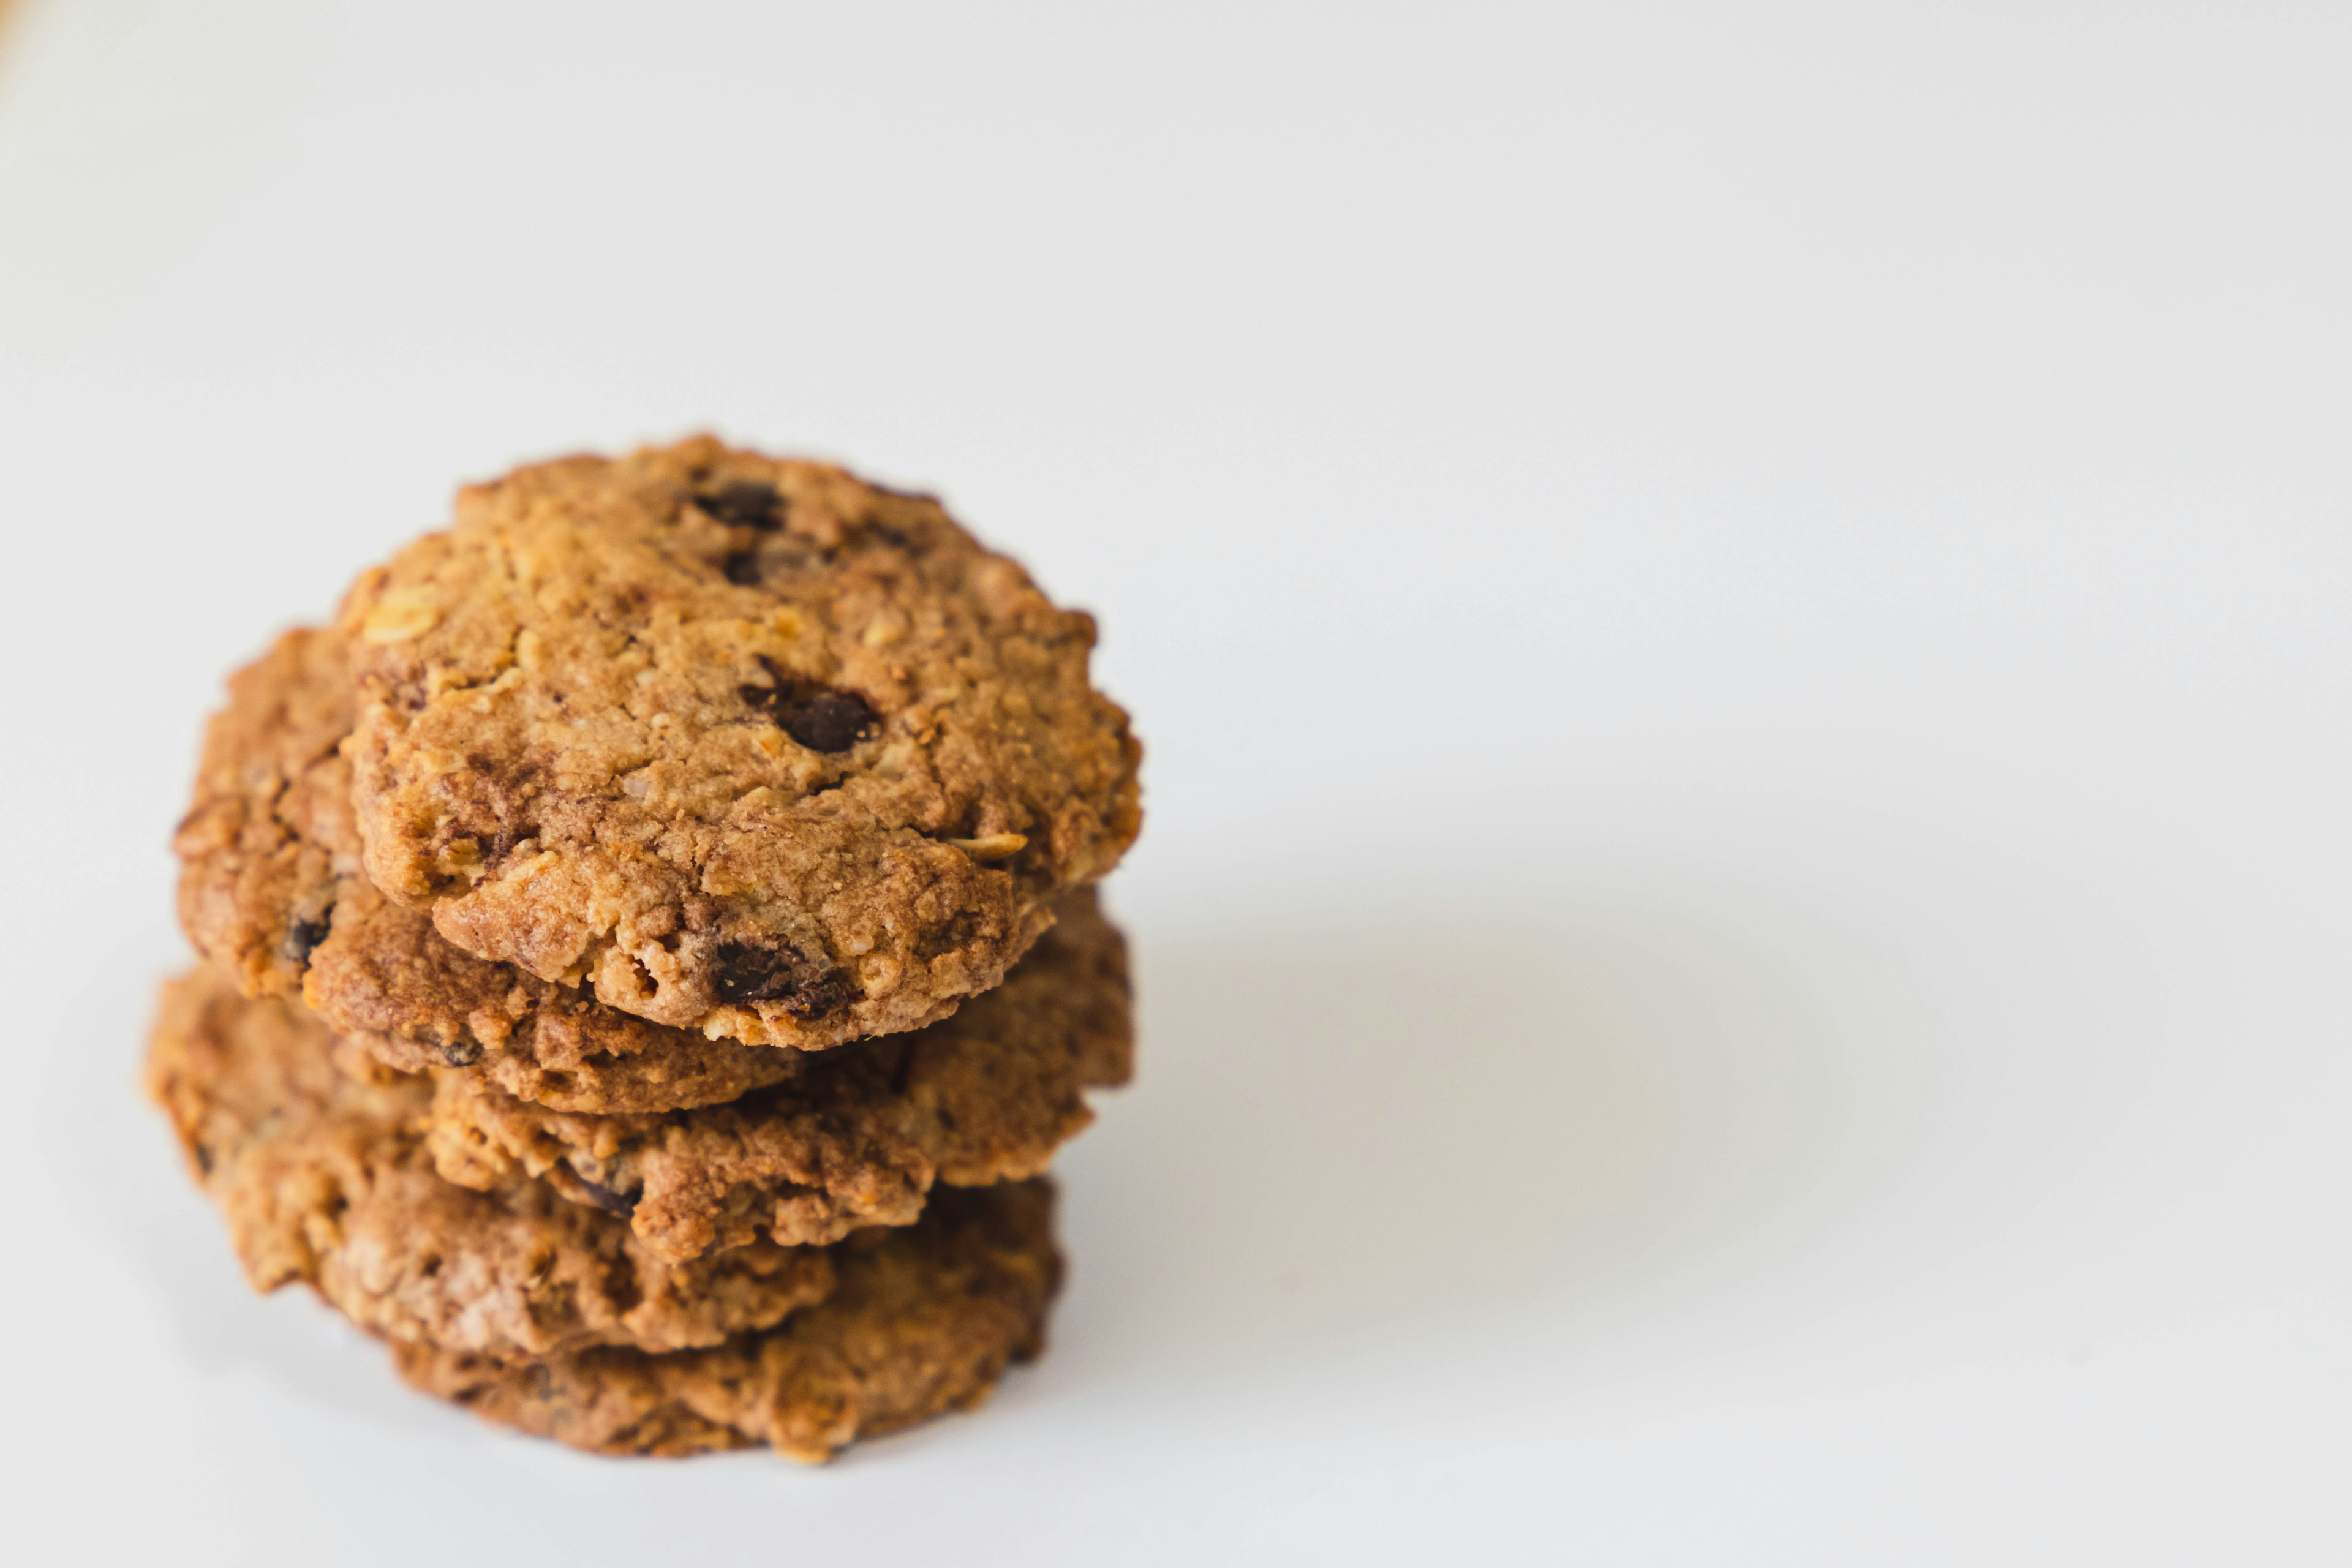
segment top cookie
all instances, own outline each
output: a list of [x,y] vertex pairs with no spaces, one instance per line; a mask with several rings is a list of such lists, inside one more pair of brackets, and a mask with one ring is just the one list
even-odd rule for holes
[[588,983],[604,1005],[715,1037],[804,1048],[919,1026],[992,984],[1046,921],[1042,900],[1109,870],[1138,831],[1137,747],[1123,712],[1087,684],[1092,618],[1054,606],[1015,563],[982,549],[932,500],[880,490],[827,465],[772,459],[700,438],[614,460],[586,456],[535,466],[460,493],[456,521],[363,577],[344,605],[359,700],[348,756],[367,872],[392,899],[423,910],[458,948],[559,983]]

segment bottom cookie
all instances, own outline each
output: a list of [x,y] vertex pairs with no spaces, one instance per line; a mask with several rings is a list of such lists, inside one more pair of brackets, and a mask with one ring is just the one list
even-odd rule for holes
[[861,1231],[830,1248],[837,1283],[831,1296],[770,1328],[710,1349],[659,1354],[611,1345],[528,1362],[503,1361],[409,1342],[393,1346],[396,1368],[414,1387],[465,1405],[488,1419],[596,1453],[670,1457],[766,1445],[793,1458],[819,1462],[853,1440],[895,1431],[984,1400],[1009,1363],[1035,1356],[1062,1268],[1052,1233],[1053,1188],[1042,1179],[986,1188],[935,1191],[920,1220],[906,1229]]

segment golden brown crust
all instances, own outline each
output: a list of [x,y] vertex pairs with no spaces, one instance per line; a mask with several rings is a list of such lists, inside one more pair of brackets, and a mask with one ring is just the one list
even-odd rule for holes
[[352,725],[352,707],[343,640],[333,633],[304,629],[286,633],[259,658],[230,677],[228,704],[208,723],[191,805],[175,836],[174,847],[184,865],[178,897],[182,924],[198,949],[235,977],[248,994],[286,994],[299,987],[310,952],[322,938],[339,879],[358,871],[359,842],[351,815],[349,771],[337,748]]
[[551,1354],[596,1344],[625,1344],[656,1352],[712,1345],[745,1331],[769,1327],[832,1288],[826,1253],[758,1242],[683,1266],[662,1262],[617,1217],[562,1199],[540,1182],[517,1181],[486,1194],[452,1185],[435,1173],[418,1125],[432,1099],[428,1083],[382,1069],[358,1076],[337,1068],[332,1037],[312,1017],[282,1001],[245,999],[228,976],[206,967],[167,984],[145,1069],[148,1092],[169,1114],[200,1184],[224,1213],[236,1247],[257,1289],[302,1280],[353,1321],[390,1338],[500,1357]]
[[477,959],[443,940],[424,914],[388,902],[362,877],[341,881],[328,934],[312,952],[301,989],[306,1002],[339,1031],[362,1042],[385,1064],[408,1072],[462,1067],[508,1094],[560,1110],[590,1113],[644,1112],[720,1103],[794,1075],[801,1053],[705,1037],[604,1007],[579,990],[550,984],[514,967]]
[[[724,1102],[793,1076],[791,1054],[654,1024],[507,965],[482,961],[446,942],[425,915],[386,900],[359,870],[359,847],[348,804],[348,774],[336,743],[350,729],[351,692],[346,639],[330,630],[291,632],[230,680],[231,702],[212,722],[194,805],[174,845],[183,859],[183,923],[201,952],[237,977],[247,994],[281,994],[295,989],[340,1032],[365,1042],[380,1059],[405,1072],[467,1064],[504,1092],[556,1110],[585,1113],[640,1113]],[[1051,903],[1024,918],[1023,945],[1050,919]]]
[[387,902],[363,877],[340,742],[350,733],[352,704],[346,638],[334,629],[291,631],[229,679],[229,702],[210,722],[191,807],[176,837],[183,927],[196,948],[253,995],[283,995],[298,990],[343,1034],[365,1038],[381,1059],[405,1072],[479,1060],[484,1074],[509,1092],[565,1110],[646,1111],[725,1101],[790,1075],[787,1053],[667,1028],[598,1005],[583,994],[465,953],[438,936],[426,915]]
[[542,1178],[569,1196],[628,1215],[636,1236],[659,1258],[684,1259],[766,1236],[781,1244],[829,1243],[858,1226],[911,1223],[936,1181],[971,1186],[1034,1175],[1090,1118],[1081,1090],[1126,1081],[1131,1062],[1131,1022],[1123,942],[1086,889],[1060,899],[1061,919],[1003,984],[929,1028],[815,1055],[774,1052],[795,1064],[790,1079],[731,1104],[661,1115],[572,1115],[530,1105],[491,1088],[476,1070],[439,1072],[429,1141],[443,1176],[464,1184],[491,1189],[527,1174]]
[[984,1399],[1009,1363],[1036,1354],[1062,1267],[1051,1236],[1051,1187],[1039,1181],[941,1196],[913,1228],[864,1234],[834,1248],[838,1284],[824,1303],[717,1349],[666,1355],[598,1349],[518,1365],[411,1343],[394,1348],[400,1375],[422,1391],[464,1405],[487,1419],[594,1452],[671,1457],[764,1444],[799,1460],[821,1460],[854,1439],[896,1430]]
[[[501,1091],[550,1109],[587,1114],[645,1113],[727,1102],[795,1075],[799,1054],[677,1029],[601,1005],[585,994],[467,953],[442,939],[426,915],[386,900],[361,873],[337,739],[349,729],[350,689],[344,639],[335,631],[290,633],[231,680],[231,703],[213,721],[194,807],[179,837],[184,925],[201,951],[237,978],[247,994],[280,994],[294,989],[341,1034],[362,1042],[383,1063],[411,1073],[462,1065]],[[1026,929],[1042,929],[1059,907],[1092,906],[1084,889],[1034,910]]]
[[920,1026],[997,982],[1039,929],[1041,900],[1108,871],[1136,834],[1136,747],[1123,713],[1087,685],[1092,620],[1053,606],[1014,563],[984,551],[932,501],[880,491],[825,465],[777,461],[702,438],[616,460],[583,457],[532,467],[461,493],[456,527],[422,540],[355,587],[343,613],[360,696],[350,754],[367,870],[393,900],[425,910],[457,947],[554,982],[587,982],[608,1006],[715,1036],[808,1048]]

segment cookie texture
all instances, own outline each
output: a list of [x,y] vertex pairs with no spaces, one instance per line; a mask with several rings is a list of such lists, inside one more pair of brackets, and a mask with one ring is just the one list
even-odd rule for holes
[[427,915],[387,901],[364,877],[341,744],[351,732],[353,709],[348,639],[333,628],[289,631],[229,680],[229,702],[209,723],[191,806],[176,835],[182,926],[197,950],[255,997],[299,992],[341,1033],[365,1040],[382,1060],[406,1072],[473,1062],[506,1091],[565,1110],[647,1111],[725,1101],[790,1075],[784,1053],[666,1027],[598,1005],[592,996],[467,954],[440,938]]
[[487,1419],[601,1454],[674,1456],[764,1445],[797,1460],[821,1461],[854,1439],[881,1435],[979,1402],[992,1391],[1007,1364],[1036,1354],[1062,1268],[1051,1234],[1051,1188],[1042,1181],[941,1195],[913,1228],[861,1235],[834,1248],[837,1285],[823,1304],[793,1315],[780,1327],[705,1351],[661,1355],[601,1348],[517,1364],[411,1342],[394,1346],[395,1365],[412,1386],[465,1405]]
[[178,903],[182,924],[194,944],[251,994],[286,994],[299,987],[312,950],[325,938],[339,881],[359,870],[359,844],[350,807],[350,773],[339,747],[352,729],[353,713],[346,644],[339,633],[303,629],[281,636],[264,655],[229,678],[229,703],[207,726],[191,805],[173,839],[183,868]]
[[1124,713],[1088,684],[1092,618],[1054,606],[1015,563],[984,550],[930,499],[892,494],[825,465],[776,460],[700,438],[618,459],[583,457],[534,466],[460,493],[456,521],[361,579],[343,608],[358,693],[350,758],[357,829],[372,880],[466,952],[561,984],[586,984],[606,1006],[716,1037],[809,1048],[921,1026],[997,982],[1045,922],[1045,900],[1108,871],[1139,826],[1136,744]]
[[707,1037],[605,1007],[585,994],[464,952],[440,938],[425,914],[390,903],[361,875],[338,881],[326,935],[310,952],[301,991],[310,1007],[390,1067],[414,1073],[458,1067],[508,1095],[558,1110],[585,1113],[646,1112],[720,1103],[791,1078],[798,1069],[799,1052]]
[[[183,925],[202,952],[254,996],[299,992],[337,1033],[364,1044],[384,1064],[413,1074],[461,1066],[503,1093],[556,1110],[588,1114],[645,1113],[723,1103],[794,1076],[796,1053],[667,1026],[600,1005],[592,995],[467,953],[441,938],[429,915],[387,900],[363,875],[340,743],[352,729],[348,642],[339,631],[305,629],[289,633],[230,680],[230,702],[210,723],[194,803],[178,834]],[[1041,929],[1057,910],[1091,906],[1085,889],[1051,901],[1028,924]]]
[[860,1226],[912,1223],[937,1182],[970,1187],[1034,1175],[1091,1119],[1082,1090],[1126,1081],[1131,1067],[1132,1028],[1123,942],[1086,889],[1057,900],[1062,917],[1002,985],[927,1028],[820,1054],[770,1052],[794,1066],[791,1079],[733,1103],[662,1115],[580,1115],[554,1111],[504,1094],[473,1068],[438,1072],[428,1141],[445,1178],[494,1191],[522,1176],[539,1177],[569,1197],[626,1215],[637,1238],[656,1257],[679,1261],[766,1237],[778,1244],[825,1244]]
[[826,1252],[757,1242],[677,1266],[654,1256],[618,1217],[564,1199],[542,1183],[522,1180],[483,1193],[450,1184],[436,1173],[420,1128],[432,1100],[431,1084],[358,1059],[339,1068],[334,1037],[309,1015],[279,1000],[245,998],[231,975],[204,967],[166,985],[145,1068],[147,1090],[169,1115],[200,1184],[224,1214],[236,1251],[257,1289],[303,1281],[355,1322],[397,1342],[425,1342],[493,1358],[549,1355],[601,1344],[664,1352],[719,1344],[823,1299],[834,1283]]

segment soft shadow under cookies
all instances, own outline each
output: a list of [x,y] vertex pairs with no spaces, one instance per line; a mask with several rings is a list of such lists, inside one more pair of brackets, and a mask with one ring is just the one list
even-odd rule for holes
[[1559,1340],[1595,1313],[1696,1285],[1790,1248],[1873,1187],[1912,1139],[1926,1030],[1900,985],[1851,945],[1792,916],[1697,887],[1566,880],[1534,910],[1527,895],[1479,900],[1396,889],[1366,902],[1367,914],[1139,933],[1141,1079],[1106,1108],[1099,1137],[1074,1152],[1066,1222],[1078,1268],[1063,1321],[1060,1380],[1242,1379],[1335,1355],[1406,1356],[1436,1366],[1516,1342]]
[[[1286,919],[1257,912],[1220,924],[1135,919],[1143,1069],[1132,1089],[1100,1099],[1100,1126],[1065,1157],[1064,1230],[1075,1266],[1046,1361],[999,1394],[1010,1405],[1219,1389],[1370,1355],[1412,1362],[1436,1375],[1516,1345],[1558,1343],[1790,1253],[1885,1183],[1918,1134],[1917,1093],[1930,1032],[1902,984],[1855,943],[1785,911],[1687,884],[1566,879],[1533,911],[1526,896],[1464,900],[1399,887],[1342,917]],[[45,1120],[68,1203],[144,1275],[192,1361],[222,1373],[250,1366],[312,1399],[417,1428],[464,1423],[405,1392],[326,1311],[293,1293],[257,1305],[218,1241],[216,1219],[174,1174],[170,1136],[130,1085],[146,1020],[143,993],[120,988],[87,998],[76,1038],[55,1052]],[[176,959],[161,934],[118,967],[158,973]]]

